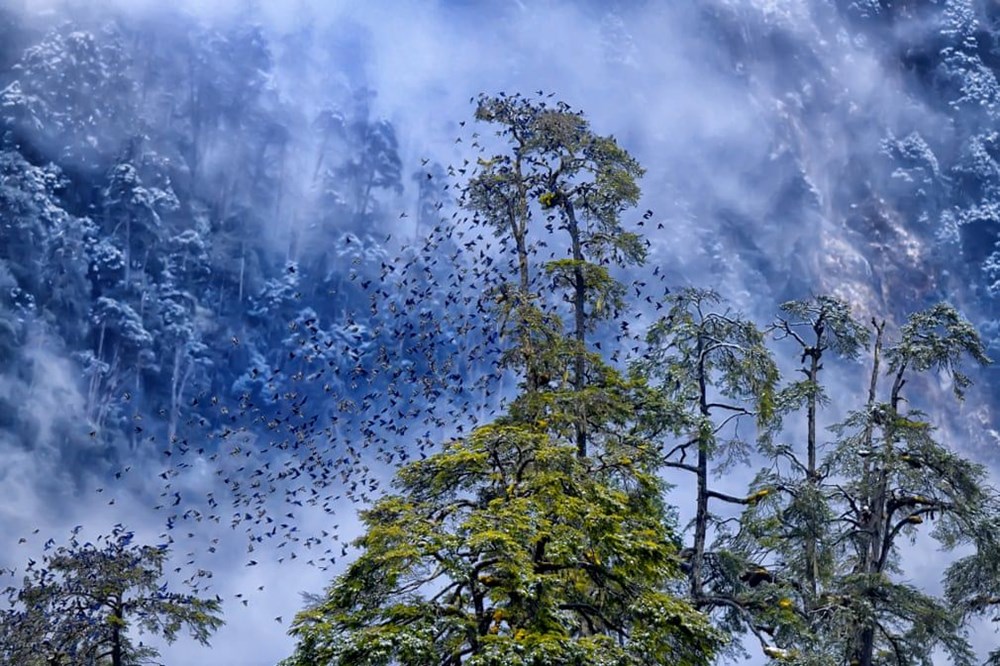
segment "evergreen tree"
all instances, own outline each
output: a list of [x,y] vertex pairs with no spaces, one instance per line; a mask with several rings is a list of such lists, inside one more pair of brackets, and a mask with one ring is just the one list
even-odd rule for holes
[[[756,595],[747,596],[743,605],[753,611],[753,601],[771,600],[771,608],[758,606],[755,619],[777,643],[764,651],[785,663],[864,666],[930,663],[936,650],[943,650],[955,664],[973,664],[973,655],[964,637],[963,613],[983,612],[991,583],[987,567],[981,576],[970,575],[973,563],[986,567],[992,551],[984,529],[996,502],[996,491],[988,485],[985,470],[935,440],[933,427],[919,410],[910,407],[902,389],[930,370],[947,374],[959,399],[970,383],[961,366],[965,361],[988,362],[975,329],[948,305],[939,305],[910,316],[895,342],[887,340],[886,323],[873,320],[874,336],[869,338],[841,302],[824,298],[788,303],[776,329],[779,336],[794,340],[802,349],[804,380],[790,384],[779,396],[784,407],[807,409],[806,449],[777,443],[764,448],[772,463],[753,483],[760,500],[749,506],[731,543],[752,563],[760,563]],[[832,429],[838,438],[814,467],[818,451],[816,411],[825,394],[818,380],[821,356],[828,349],[852,359],[866,339],[872,339],[872,367],[865,401]],[[977,554],[959,561],[946,578],[950,602],[932,595],[901,579],[902,539],[912,538],[931,521],[935,524],[929,534],[946,550],[963,544],[979,547]]]
[[[727,521],[710,507],[714,503],[739,506],[758,502],[765,493],[744,497],[727,494],[711,487],[710,476],[747,460],[754,447],[744,434],[747,428],[767,429],[774,420],[778,370],[766,345],[763,332],[749,320],[727,309],[720,309],[721,299],[715,292],[688,288],[671,297],[669,312],[650,329],[646,354],[637,369],[654,382],[666,407],[658,427],[661,434],[660,449],[664,467],[693,474],[695,482],[693,532],[692,543],[684,552],[690,600],[697,608],[725,616],[724,627],[733,631],[747,628],[750,615],[734,591],[743,572],[728,548],[711,548],[710,531],[722,528]],[[750,418],[750,426],[741,423]]]
[[[990,615],[993,622],[999,621],[996,612],[1000,604],[1000,517],[1000,509],[995,500],[980,508],[981,517],[974,525],[969,541],[975,548],[975,552],[952,563],[944,574],[946,600],[952,611],[957,611],[963,620]],[[988,666],[997,666],[1000,662],[1000,649],[993,649],[985,662]]]
[[134,534],[118,524],[109,537],[81,544],[73,537],[70,545],[57,547],[40,564],[30,561],[22,587],[9,590],[10,609],[0,612],[0,657],[4,663],[31,666],[72,666],[78,664],[106,664],[120,666],[143,663],[159,654],[154,648],[135,642],[129,630],[161,636],[171,643],[184,628],[197,641],[207,646],[210,635],[223,624],[219,616],[219,600],[172,592],[162,580],[167,551],[165,547],[142,546],[133,542]]
[[383,498],[362,515],[368,531],[357,543],[364,551],[317,605],[299,614],[292,631],[300,640],[296,655],[285,663],[299,665],[338,664],[709,664],[718,639],[704,617],[664,589],[679,573],[676,548],[671,537],[671,524],[660,499],[660,484],[641,459],[615,458],[596,470],[577,457],[575,449],[541,423],[521,422],[509,417],[476,429],[469,438],[449,443],[442,452],[401,469],[397,485],[400,493]]
[[812,603],[817,599],[820,584],[829,568],[829,551],[825,531],[831,517],[821,489],[823,474],[820,469],[819,408],[830,401],[819,378],[824,366],[824,358],[833,354],[842,359],[855,361],[869,340],[868,331],[851,316],[849,306],[841,300],[821,295],[808,300],[787,302],[781,306],[782,313],[775,325],[775,338],[792,340],[800,354],[802,379],[788,384],[780,392],[778,400],[782,412],[805,409],[806,415],[805,456],[790,446],[779,444],[768,447],[766,453],[773,458],[784,457],[790,464],[790,475],[759,478],[755,483],[758,487],[780,488],[790,499],[781,519],[786,526],[803,537],[804,547],[800,558],[797,544],[793,545],[794,551],[782,553],[789,578],[806,581],[804,594]]
[[[681,574],[672,518],[662,502],[662,485],[655,475],[658,458],[651,443],[642,437],[636,405],[645,391],[590,355],[587,362],[598,377],[588,388],[603,408],[590,412],[601,453],[596,459],[579,456],[574,442],[576,389],[568,379],[520,394],[498,421],[476,428],[469,437],[448,442],[443,451],[402,468],[396,482],[398,493],[385,497],[362,515],[368,531],[357,543],[364,551],[319,603],[298,615],[292,631],[301,641],[289,664],[606,664],[708,664],[719,640],[702,615],[666,590]],[[531,348],[547,357],[547,366],[568,378],[576,355],[573,342],[562,335],[560,323],[536,310],[530,326],[537,335]]]
[[[646,249],[637,235],[620,227],[620,214],[638,201],[640,191],[636,181],[644,172],[637,162],[611,138],[594,134],[584,116],[560,101],[551,108],[544,101],[536,102],[518,95],[480,96],[475,118],[500,126],[496,134],[507,142],[510,151],[477,161],[480,169],[463,191],[463,204],[502,238],[513,242],[517,280],[503,279],[504,298],[512,297],[529,309],[533,285],[530,255],[547,242],[533,220],[544,215],[544,222],[535,222],[551,235],[557,229],[566,233],[570,246],[569,257],[545,262],[543,270],[571,306],[575,347],[572,382],[578,394],[580,416],[575,427],[578,454],[587,456],[587,333],[599,321],[617,314],[624,288],[610,275],[606,266],[642,263]],[[540,386],[548,375],[542,368],[528,368],[526,380],[529,390]],[[533,356],[529,334],[525,329],[521,346],[526,355]],[[533,234],[540,236],[537,242],[528,237]]]
[[[956,663],[971,663],[971,654],[953,609],[911,585],[891,578],[900,550],[899,538],[913,534],[926,520],[937,519],[931,535],[947,548],[972,539],[979,511],[990,504],[991,489],[987,486],[985,468],[958,455],[933,439],[933,429],[920,411],[908,406],[902,390],[916,373],[935,371],[949,374],[955,395],[961,400],[970,381],[961,368],[966,359],[982,364],[989,363],[975,328],[948,305],[942,304],[910,316],[894,344],[885,345],[885,322],[875,325],[874,359],[867,402],[835,430],[843,437],[831,454],[830,471],[843,477],[846,482],[834,490],[844,517],[838,528],[838,542],[847,548],[836,586],[852,610],[854,631],[847,643],[846,657],[860,666],[871,666],[889,659],[900,665],[928,659],[935,648],[942,647]],[[878,400],[883,354],[890,386],[885,401]]]
[[[709,664],[720,640],[703,615],[669,591],[681,575],[674,521],[662,499],[663,487],[656,474],[659,458],[647,433],[645,403],[660,404],[641,380],[625,378],[584,346],[575,328],[569,337],[561,318],[545,305],[530,277],[526,220],[517,197],[533,189],[506,169],[486,167],[487,175],[470,183],[471,208],[514,238],[516,279],[499,287],[491,311],[507,347],[503,361],[523,379],[521,390],[501,417],[445,444],[443,451],[401,468],[396,481],[397,493],[383,498],[361,515],[368,531],[356,542],[364,551],[318,602],[298,615],[291,631],[300,641],[288,665],[351,664]],[[619,290],[604,268],[572,258],[585,276],[583,298],[592,304]],[[533,160],[560,154],[559,141],[574,147],[580,136],[546,130]],[[577,114],[549,118],[530,105],[517,103],[517,113],[543,116],[537,127],[566,122],[577,131],[586,128]],[[606,314],[600,306],[584,312],[584,328]],[[578,437],[584,423],[592,446],[581,450]],[[516,122],[505,127],[516,138],[524,128]],[[520,151],[497,161],[516,165]],[[609,209],[619,211],[620,198]]]
[[783,421],[777,419],[759,441],[759,451],[769,463],[751,483],[750,501],[740,520],[739,528],[726,539],[728,546],[742,558],[736,597],[754,618],[752,623],[772,655],[790,655],[789,646],[798,646],[802,663],[812,663],[802,654],[823,655],[818,645],[833,636],[833,629],[820,609],[828,600],[826,595],[838,565],[834,534],[836,522],[835,505],[828,495],[829,470],[824,464],[820,411],[830,400],[820,376],[826,364],[838,358],[855,362],[869,338],[867,329],[853,318],[847,303],[833,297],[823,296],[784,303],[772,330],[777,341],[790,341],[799,355],[801,379],[789,382],[776,394],[776,409],[784,422],[797,413],[805,411],[804,447],[792,445],[782,430]]
[[40,42],[25,49],[18,63],[12,68],[17,78],[5,92],[7,103],[14,102],[9,118],[12,135],[27,151],[61,161],[70,170],[86,173],[107,168],[107,161],[118,149],[117,141],[123,131],[131,135],[135,128],[131,124],[135,117],[134,84],[130,77],[129,60],[120,36],[112,26],[99,35],[67,23],[49,32]]

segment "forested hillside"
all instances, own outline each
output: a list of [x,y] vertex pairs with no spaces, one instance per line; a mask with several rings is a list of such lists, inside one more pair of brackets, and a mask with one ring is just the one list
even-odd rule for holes
[[9,490],[0,509],[0,566],[9,573],[10,603],[0,623],[0,657],[19,664],[138,663],[159,651],[166,663],[305,664],[681,663],[916,664],[981,662],[998,641],[984,625],[1000,600],[994,375],[987,358],[1000,352],[1000,139],[1000,6],[985,0],[708,1],[697,3],[440,3],[361,9],[311,3],[115,4],[0,2],[0,477]]

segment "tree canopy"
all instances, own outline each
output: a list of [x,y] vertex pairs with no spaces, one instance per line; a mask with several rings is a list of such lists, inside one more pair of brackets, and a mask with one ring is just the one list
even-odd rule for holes
[[31,666],[71,666],[84,663],[124,666],[147,662],[159,654],[153,647],[135,641],[136,633],[159,636],[172,643],[182,631],[206,646],[210,637],[222,624],[219,598],[200,598],[190,594],[171,592],[163,578],[168,551],[166,547],[140,545],[134,542],[134,533],[118,525],[110,536],[82,544],[74,537],[69,545],[56,547],[40,562],[30,562],[21,587],[8,589],[10,608],[0,613],[0,657],[4,663]]
[[[965,363],[989,363],[976,331],[953,307],[943,303],[911,315],[890,342],[885,321],[863,326],[845,302],[829,295],[785,303],[773,323],[760,328],[710,290],[686,288],[663,297],[664,315],[650,326],[643,353],[625,375],[608,362],[595,332],[600,322],[630,313],[625,290],[608,266],[644,261],[643,239],[617,224],[625,204],[637,202],[639,167],[610,140],[594,136],[582,116],[561,104],[551,110],[523,97],[480,98],[476,118],[496,124],[509,152],[481,161],[462,193],[475,222],[490,225],[510,254],[487,281],[485,314],[499,326],[503,365],[521,380],[502,415],[444,443],[441,451],[400,468],[393,492],[364,512],[359,558],[297,617],[291,631],[299,643],[287,666],[370,664],[701,664],[739,648],[741,636],[754,636],[764,656],[781,664],[870,666],[927,663],[939,649],[961,665],[972,661],[962,622],[997,603],[989,518],[998,496],[980,467],[935,441],[931,424],[905,398],[902,389],[925,372],[943,372],[960,400],[971,383]],[[953,564],[946,599],[919,590],[899,575],[901,538],[913,538],[926,522],[934,523],[930,535],[946,548],[973,544],[978,552]],[[867,388],[842,423],[823,422],[830,395],[821,373],[827,363],[859,363],[867,348],[872,363]],[[679,528],[671,502],[680,496],[661,480],[666,469],[694,475],[690,528]],[[743,495],[715,488],[712,476],[761,459],[767,464]],[[783,382],[770,342],[791,343],[802,377]],[[537,262],[538,250],[558,231],[568,232],[567,256]],[[558,183],[573,165],[598,176],[592,185]],[[802,415],[805,437],[789,444],[786,430]],[[599,200],[608,206],[583,213],[584,227],[574,215]],[[576,150],[597,161],[575,163]],[[822,442],[823,425],[836,439]]]
[[[526,247],[527,202],[512,194],[536,188],[517,169],[518,160],[531,156],[535,170],[559,163],[561,151],[596,142],[579,116],[560,109],[554,116],[523,100],[513,100],[513,109],[530,119],[502,115],[503,131],[514,137],[514,169],[503,168],[504,190],[516,203],[500,210],[485,194],[495,191],[478,176],[468,185],[473,212],[507,216],[496,229],[513,240],[517,278],[498,281],[492,314],[503,322],[506,364],[524,380],[504,415],[445,445],[442,451],[404,466],[397,476],[395,492],[362,513],[367,532],[356,543],[364,551],[318,602],[298,615],[292,630],[300,643],[288,666],[404,664],[691,664],[709,664],[721,640],[706,619],[672,589],[681,575],[676,524],[663,498],[655,452],[645,433],[639,397],[650,392],[641,381],[625,378],[587,348],[581,331],[606,313],[573,309],[573,335],[567,335],[555,304],[546,300],[530,277],[530,259]],[[576,305],[613,280],[600,265],[573,258],[574,271],[601,273],[601,280],[570,281]],[[496,109],[511,111],[508,100],[483,99],[477,115],[484,120],[497,120]],[[611,224],[621,205],[608,202],[603,223]],[[524,132],[530,133],[534,154],[518,143]],[[561,130],[563,120],[576,128],[570,137]],[[587,432],[590,448],[580,445],[580,432]]]

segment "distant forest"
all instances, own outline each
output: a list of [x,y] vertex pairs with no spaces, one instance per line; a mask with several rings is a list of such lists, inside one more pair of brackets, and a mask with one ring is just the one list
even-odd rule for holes
[[[844,233],[862,236],[877,302],[853,303],[836,289],[838,276],[783,275],[770,320],[760,321],[661,262],[653,240],[671,242],[671,219],[641,205],[643,167],[609,131],[547,91],[485,92],[454,112],[455,146],[466,155],[451,165],[407,155],[395,124],[382,115],[365,72],[365,32],[347,21],[273,37],[248,15],[220,28],[167,9],[133,13],[80,8],[65,16],[0,10],[0,447],[32,456],[49,491],[73,495],[131,482],[164,518],[162,544],[138,543],[131,526],[115,525],[97,540],[46,541],[42,560],[18,571],[0,620],[0,659],[27,666],[141,663],[156,656],[133,631],[206,643],[222,625],[222,600],[193,550],[182,567],[168,560],[186,526],[216,524],[239,535],[245,567],[300,558],[340,574],[288,624],[296,646],[284,666],[704,664],[739,655],[799,666],[897,666],[977,663],[967,631],[1000,607],[1000,493],[990,482],[991,451],[978,463],[946,440],[970,388],[1000,348],[995,299],[1000,292],[1000,82],[1000,8],[969,2],[890,3],[838,1],[833,11],[860,44],[921,20],[936,28],[900,52],[873,48],[896,67],[903,89],[935,111],[925,127],[856,129],[878,158],[838,184],[824,203],[801,164],[778,200],[792,211],[842,210]],[[938,595],[909,577],[919,539],[948,551]],[[334,523],[312,534],[299,524],[311,510],[331,519],[346,508],[363,523],[355,560]],[[749,30],[721,38],[733,52],[782,52],[777,30],[751,48]],[[758,251],[753,229],[733,216],[719,231]],[[806,91],[788,103],[807,122],[825,113]],[[775,277],[775,265],[748,251],[764,281]],[[721,8],[705,17],[722,35],[731,18]],[[957,284],[969,318],[941,295]],[[188,586],[184,594],[160,580],[172,569]],[[214,555],[219,538],[197,547]],[[717,251],[720,274],[732,257]]]

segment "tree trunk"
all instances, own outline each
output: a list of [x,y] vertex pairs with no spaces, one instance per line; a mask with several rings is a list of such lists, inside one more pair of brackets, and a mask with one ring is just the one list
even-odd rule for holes
[[124,666],[123,655],[123,648],[121,639],[122,621],[120,609],[116,608],[112,619],[113,623],[112,632],[112,666]]
[[[694,544],[690,575],[691,585],[691,595],[695,605],[703,595],[703,567],[707,534],[708,510],[708,446],[710,442],[706,440],[706,435],[700,432],[698,437],[697,488]],[[708,405],[706,371],[704,357],[704,342],[700,334],[697,345],[698,364],[699,410],[702,418],[707,420],[711,414]]]
[[[864,546],[861,553],[860,574],[873,575],[878,565],[881,540],[881,524],[883,517],[886,460],[884,455],[869,455],[865,460],[863,475],[864,491],[862,495],[868,515],[862,515],[862,527],[865,531],[862,540]],[[874,649],[875,627],[873,622],[867,622],[859,628],[855,653],[854,657],[859,666],[872,666]],[[876,406],[876,392],[879,373],[880,359],[885,322],[879,323],[873,320],[876,332],[876,337],[873,354],[873,365],[869,388],[867,407],[871,415]],[[866,423],[861,445],[872,451],[874,424],[872,414]],[[878,470],[872,469],[872,460],[882,460],[883,466]]]
[[[518,307],[526,305],[530,290],[530,278],[527,239],[527,221],[528,217],[527,188],[522,171],[522,164],[519,152],[514,160],[513,169],[518,195],[514,210],[510,211],[509,220],[510,231],[515,243],[518,261],[519,295]],[[539,388],[540,382],[529,328],[521,319],[519,335],[525,358],[525,378],[527,392],[534,392]]]
[[[817,497],[819,480],[817,466],[817,398],[815,392],[817,386],[822,352],[821,345],[822,323],[816,329],[817,336],[815,346],[807,352],[811,360],[808,372],[808,380],[812,386],[807,407],[807,481],[812,497]],[[818,595],[819,566],[818,559],[818,526],[815,521],[810,521],[805,544],[806,570],[806,581],[810,593],[809,604],[811,605]]]
[[324,132],[321,141],[319,149],[312,179],[313,187],[317,184],[320,172],[329,141],[329,132]]
[[176,435],[177,425],[179,419],[181,392],[180,368],[181,362],[181,346],[179,343],[175,348],[174,353],[173,366],[171,380],[171,396],[170,415],[168,425],[168,447],[171,447]]
[[362,192],[357,215],[357,221],[362,224],[368,211],[368,204],[370,200],[375,178],[375,172],[373,166],[369,174],[369,177]]
[[92,421],[96,419],[97,409],[97,398],[101,381],[101,373],[98,365],[103,362],[103,353],[106,330],[106,322],[102,322],[99,336],[94,373],[91,377],[90,386],[88,392],[88,416]]
[[188,156],[188,163],[190,174],[190,184],[192,191],[196,191],[196,185],[199,177],[200,155],[199,156],[203,120],[197,78],[197,69],[195,65],[195,58],[192,53],[188,59],[189,97],[190,106],[191,136],[190,148]]
[[131,269],[131,214],[126,213],[125,228],[125,268],[124,281],[127,289],[130,285]]
[[[585,389],[585,336],[586,316],[585,312],[586,292],[586,284],[583,269],[584,260],[579,227],[572,202],[564,199],[563,205],[571,238],[574,264],[574,292],[573,296],[574,314],[574,337],[578,346],[574,360],[574,390],[579,393]],[[578,457],[587,457],[587,418],[585,401],[578,402],[580,413],[575,427]]]

